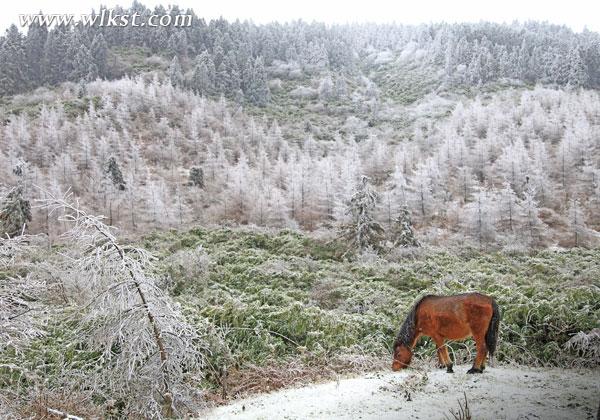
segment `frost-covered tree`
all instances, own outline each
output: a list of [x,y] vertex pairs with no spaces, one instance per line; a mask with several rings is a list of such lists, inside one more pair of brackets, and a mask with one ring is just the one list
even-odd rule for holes
[[567,217],[570,230],[573,236],[573,244],[577,247],[586,245],[591,238],[592,234],[586,224],[584,212],[578,199],[571,199],[569,202],[569,206],[567,212]]
[[199,188],[204,188],[204,172],[202,168],[198,167],[192,167],[189,172],[189,185],[198,187]]
[[167,73],[172,86],[179,87],[183,86],[184,79],[180,63],[178,57],[174,56],[172,60]]
[[474,194],[473,201],[468,204],[464,207],[465,214],[463,217],[463,223],[468,233],[475,238],[480,247],[494,241],[497,233],[495,225],[496,217],[496,203],[491,193],[483,189],[481,189]]
[[[203,365],[202,347],[196,330],[185,321],[184,317],[159,286],[154,274],[153,257],[144,250],[120,243],[111,228],[98,217],[90,214],[72,202],[70,196],[58,197],[48,194],[49,198],[41,201],[41,205],[47,207],[52,214],[59,214],[61,221],[68,225],[69,229],[65,236],[70,242],[63,275],[63,286],[66,292],[74,295],[79,308],[75,321],[80,342],[76,345],[96,355],[96,368],[90,371],[80,364],[65,365],[63,389],[75,391],[90,390],[104,397],[115,398],[123,405],[124,415],[158,418],[184,415],[189,408],[191,388],[188,381]],[[71,376],[79,380],[67,381]]]
[[504,229],[510,232],[514,232],[517,227],[519,216],[518,218],[517,208],[519,200],[511,186],[510,182],[505,181],[499,197],[500,201],[499,206],[500,220],[502,223]]
[[350,241],[351,245],[361,251],[365,251],[370,248],[377,250],[383,237],[384,231],[380,224],[374,219],[374,215],[377,202],[378,195],[369,182],[369,178],[363,175],[360,181],[357,185],[352,196],[348,202],[346,211],[351,217],[351,221],[348,225],[344,226],[344,236]]
[[520,204],[520,212],[523,222],[522,227],[524,236],[528,241],[530,245],[537,246],[542,245],[547,231],[546,226],[539,216],[539,210],[538,203],[535,198],[536,196],[536,192],[534,187],[530,186],[524,193],[524,197]]
[[94,79],[98,76],[98,69],[90,50],[83,44],[81,44],[75,55],[73,62],[74,67],[70,74],[70,79],[74,81],[84,80],[85,81],[90,81]]
[[251,80],[247,94],[249,101],[254,104],[261,106],[265,106],[270,98],[270,93],[267,84],[267,76],[262,57],[257,57],[254,63]]
[[26,230],[28,224],[32,219],[31,206],[29,201],[24,195],[24,188],[20,185],[11,190],[3,199],[3,200],[0,204],[0,235],[2,237],[19,235]]
[[409,210],[407,205],[403,205],[399,215],[394,222],[392,229],[392,239],[395,246],[406,247],[418,247],[421,245],[415,236]]
[[119,190],[124,191],[125,189],[125,182],[120,168],[115,158],[111,156],[108,160],[106,164],[106,173],[109,177],[114,187],[115,187]]

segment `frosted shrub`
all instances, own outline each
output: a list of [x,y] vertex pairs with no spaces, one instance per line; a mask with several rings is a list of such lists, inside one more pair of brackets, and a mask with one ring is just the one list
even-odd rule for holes
[[357,264],[365,267],[378,265],[383,264],[384,260],[380,258],[377,252],[371,247],[368,247],[358,254],[357,255],[356,260]]
[[206,277],[212,263],[210,257],[202,246],[195,247],[197,248],[179,250],[164,261],[171,276],[172,280],[194,283],[202,282]]
[[581,356],[584,365],[597,366],[600,362],[600,328],[596,328],[587,333],[580,331],[565,343],[565,349],[569,351],[574,352]]
[[[16,352],[21,352],[26,348],[32,338],[42,336],[44,331],[40,328],[42,315],[36,311],[40,310],[39,298],[46,286],[29,275],[23,277],[17,274],[0,275],[0,353],[9,348]],[[28,242],[30,238],[25,236],[19,236],[14,238],[0,237],[0,271],[9,270],[6,272],[11,273],[11,268],[16,267],[15,262],[20,256],[28,251]],[[0,368],[21,369],[17,366],[9,366],[0,361]]]

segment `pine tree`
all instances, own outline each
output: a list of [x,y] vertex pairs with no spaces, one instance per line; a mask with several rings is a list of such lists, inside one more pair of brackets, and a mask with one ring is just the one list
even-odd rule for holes
[[420,245],[414,234],[410,213],[407,205],[403,205],[400,214],[396,219],[393,227],[392,238],[395,246],[406,247],[419,247]]
[[575,47],[570,49],[569,54],[567,58],[568,62],[568,85],[575,87],[582,87],[587,86],[589,81],[588,74],[585,67],[585,64],[582,58],[582,53],[580,47]]
[[585,217],[580,203],[578,199],[571,199],[569,202],[569,206],[567,212],[567,216],[570,228],[573,235],[573,242],[575,247],[584,246],[589,238],[590,231],[585,222]]
[[17,186],[8,193],[3,203],[1,203],[0,214],[0,234],[2,237],[20,235],[26,228],[28,223],[32,220],[31,207],[30,203],[24,196],[24,191],[22,186]]
[[197,63],[193,70],[191,84],[193,90],[198,94],[209,95],[211,90],[211,83],[209,75],[208,69],[205,63]]
[[44,48],[48,34],[48,30],[46,26],[42,26],[36,21],[29,26],[28,33],[25,42],[25,47],[29,73],[28,78],[31,83],[36,86],[42,84],[44,80],[43,67]]
[[74,67],[69,77],[70,80],[77,81],[83,80],[86,81],[91,81],[95,79],[98,75],[98,70],[95,63],[93,59],[90,51],[85,45],[81,44],[75,56],[74,62]]
[[97,33],[94,37],[90,48],[93,61],[96,67],[98,76],[103,77],[108,77],[107,70],[108,46],[104,37],[101,33]]
[[521,213],[524,221],[523,228],[525,231],[525,237],[528,238],[529,243],[534,246],[542,244],[546,230],[545,225],[539,216],[539,209],[538,204],[535,198],[536,196],[536,191],[534,187],[529,187],[524,193],[524,197],[521,204]]
[[28,85],[28,81],[27,77],[29,72],[27,64],[27,59],[23,37],[14,24],[6,32],[5,40],[0,40],[0,95],[10,95],[27,89]]
[[177,56],[174,56],[169,67],[168,72],[169,79],[173,87],[182,87],[184,79],[181,67]]
[[192,167],[189,172],[189,183],[187,183],[191,186],[194,186],[200,188],[204,188],[204,173],[202,168],[196,167]]
[[247,95],[250,102],[259,106],[264,106],[269,102],[270,93],[267,84],[267,77],[263,62],[262,57],[257,57],[254,64],[250,86]]
[[107,163],[106,168],[106,173],[109,177],[115,187],[122,191],[126,190],[125,189],[125,182],[122,173],[116,160],[114,157],[110,157]]
[[352,245],[362,252],[370,248],[378,250],[384,233],[383,229],[379,223],[375,221],[374,216],[378,196],[376,192],[370,185],[369,178],[363,175],[347,205],[346,213],[351,216],[351,223],[344,228],[344,236],[350,240]]

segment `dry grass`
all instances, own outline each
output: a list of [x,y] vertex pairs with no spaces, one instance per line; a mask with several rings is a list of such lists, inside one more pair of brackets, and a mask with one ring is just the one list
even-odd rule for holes
[[450,413],[452,417],[444,416],[448,419],[453,420],[471,420],[472,416],[470,410],[466,393],[463,392],[464,397],[464,401],[459,399],[458,401],[459,407],[455,413],[454,409],[450,409]]
[[221,388],[207,395],[209,400],[217,404],[223,404],[232,399],[259,393],[272,392],[280,389],[307,385],[312,383],[338,379],[342,374],[359,373],[383,369],[389,365],[388,361],[377,357],[352,355],[347,357],[341,357],[337,356],[326,363],[308,364],[299,358],[282,361],[273,361],[260,366],[252,364],[246,365],[239,369],[231,369],[221,379]]
[[103,418],[103,410],[92,402],[90,395],[81,393],[75,393],[67,391],[39,389],[32,394],[29,406],[25,406],[21,405],[16,413],[22,418],[39,419],[46,419],[83,418],[87,419],[92,418]]

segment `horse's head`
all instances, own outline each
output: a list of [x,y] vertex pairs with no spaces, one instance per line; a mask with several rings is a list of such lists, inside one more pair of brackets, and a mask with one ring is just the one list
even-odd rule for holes
[[395,371],[408,367],[411,361],[412,357],[412,351],[406,344],[400,344],[395,347],[393,357],[392,370]]

